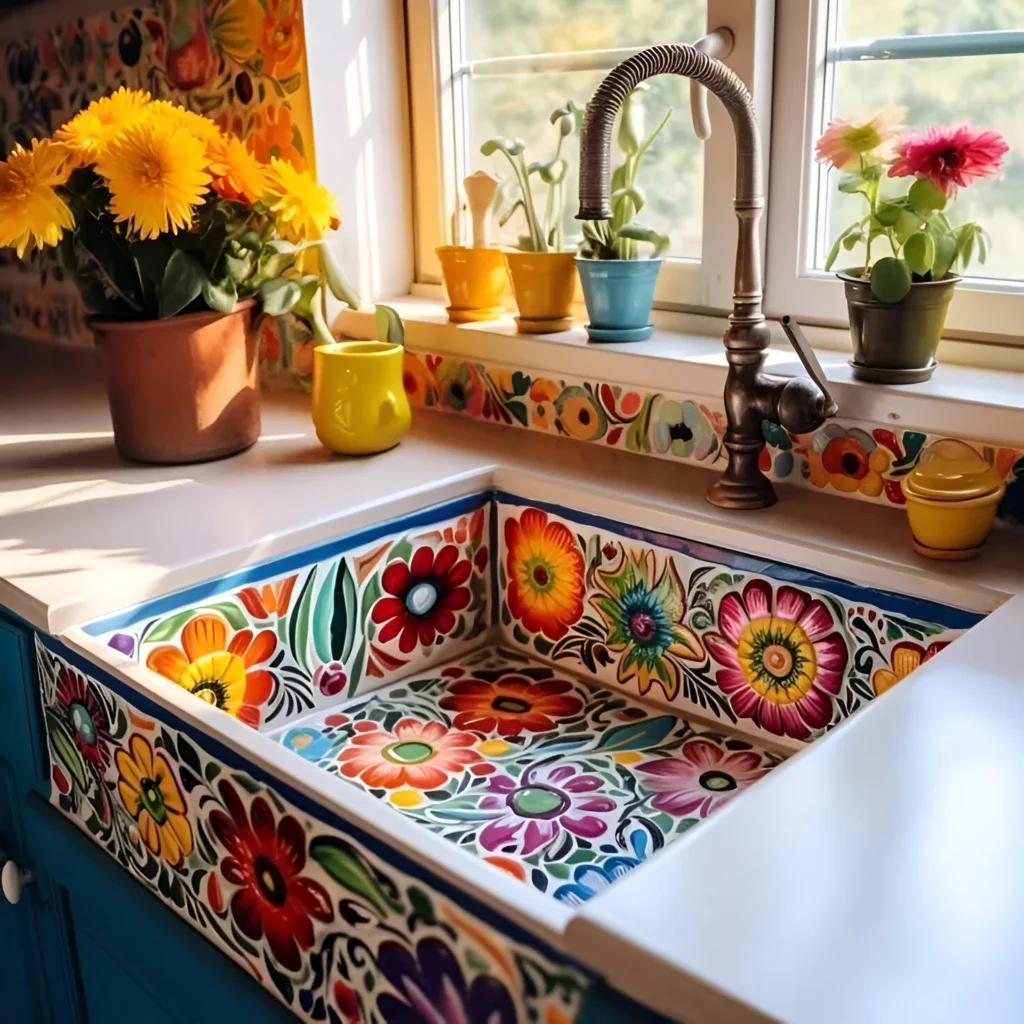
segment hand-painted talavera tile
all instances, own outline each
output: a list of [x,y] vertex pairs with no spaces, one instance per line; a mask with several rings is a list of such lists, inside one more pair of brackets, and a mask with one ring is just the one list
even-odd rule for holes
[[753,733],[799,741],[814,740],[948,645],[982,616],[861,586],[553,506],[537,507],[509,495],[498,495],[500,621],[509,641],[554,663],[587,673],[592,680]]
[[[723,446],[726,422],[721,396],[711,399],[668,392],[650,392],[582,378],[546,378],[523,369],[483,364],[435,354],[406,352],[404,381],[412,405],[559,435],[657,457],[722,469],[727,463]],[[894,506],[905,505],[901,481],[915,467],[924,449],[941,437],[908,428],[894,432],[890,427],[842,419],[831,421],[813,434],[793,435],[767,420],[762,426],[766,444],[760,456],[760,467],[772,480],[827,490],[831,493]],[[998,511],[1001,522],[1024,522],[1024,450],[970,440],[1007,482],[1008,492]]]
[[469,509],[454,516],[440,508],[437,522],[377,538],[331,556],[290,559],[287,571],[253,578],[243,584],[205,591],[202,600],[159,602],[160,611],[144,608],[113,628],[98,624],[99,635],[112,647],[146,665],[151,670],[258,729],[276,728],[289,720],[451,658],[475,644],[490,625],[489,495],[483,495],[456,503]]
[[568,1024],[576,1019],[587,976],[539,946],[524,943],[479,916],[464,898],[445,894],[429,875],[406,872],[378,844],[318,810],[298,806],[299,796],[209,752],[207,738],[182,728],[165,711],[82,670],[78,662],[38,640],[37,655],[52,774],[51,801],[146,888],[272,992],[301,1020],[348,1024],[355,1021],[401,1024],[415,1020],[551,1024]]
[[768,773],[781,758],[748,742],[625,697],[619,690],[600,687],[511,650],[485,648],[437,671],[378,690],[277,734],[282,744],[332,774],[352,781],[418,824],[559,901],[577,905],[595,895]]

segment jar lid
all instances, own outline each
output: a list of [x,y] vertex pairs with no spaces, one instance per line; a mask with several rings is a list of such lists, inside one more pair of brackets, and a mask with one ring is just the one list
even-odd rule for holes
[[970,444],[954,439],[943,439],[933,443],[923,453],[917,465],[904,482],[903,487],[915,496],[944,501],[968,500],[992,494],[1001,488],[1003,481],[991,465]]

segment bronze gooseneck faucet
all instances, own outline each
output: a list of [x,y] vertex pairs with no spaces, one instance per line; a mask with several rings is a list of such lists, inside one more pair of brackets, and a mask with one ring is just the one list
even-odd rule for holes
[[768,507],[777,501],[773,486],[757,466],[763,444],[762,421],[770,420],[797,434],[811,432],[839,410],[825,388],[825,377],[795,325],[786,318],[784,327],[805,366],[821,387],[804,377],[788,378],[765,374],[762,369],[771,333],[762,311],[762,285],[758,225],[764,205],[760,138],[750,93],[731,68],[699,49],[704,39],[695,46],[680,44],[653,45],[612,68],[587,105],[581,135],[578,220],[605,220],[611,218],[609,165],[612,127],[624,98],[641,82],[658,74],[682,74],[718,96],[731,117],[736,137],[736,184],[734,206],[739,225],[732,313],[723,339],[729,368],[724,394],[728,426],[724,439],[729,461],[723,476],[710,488],[707,498],[714,505],[735,510]]

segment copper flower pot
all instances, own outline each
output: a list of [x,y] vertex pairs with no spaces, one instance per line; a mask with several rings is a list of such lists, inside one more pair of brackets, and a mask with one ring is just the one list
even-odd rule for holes
[[206,312],[140,322],[90,321],[105,364],[115,444],[122,457],[139,462],[170,464],[206,461],[231,455],[250,447],[260,434],[260,403],[257,337],[252,325],[254,300],[247,300],[229,314]]

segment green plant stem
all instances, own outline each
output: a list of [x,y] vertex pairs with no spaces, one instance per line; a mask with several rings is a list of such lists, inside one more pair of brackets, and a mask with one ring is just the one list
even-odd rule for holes
[[[545,238],[552,238],[554,228],[554,247],[557,252],[561,247],[560,238],[564,213],[560,203],[556,203],[556,193],[561,191],[560,182],[551,184],[548,189],[543,229]],[[555,161],[559,160],[564,138],[559,131],[554,158]],[[557,209],[559,214],[559,220],[557,224],[553,224],[553,217]]]
[[529,174],[523,153],[520,153],[512,162],[522,193],[524,204],[524,211],[526,215],[531,236],[531,241],[536,252],[547,252],[547,243],[538,221],[529,180]]

